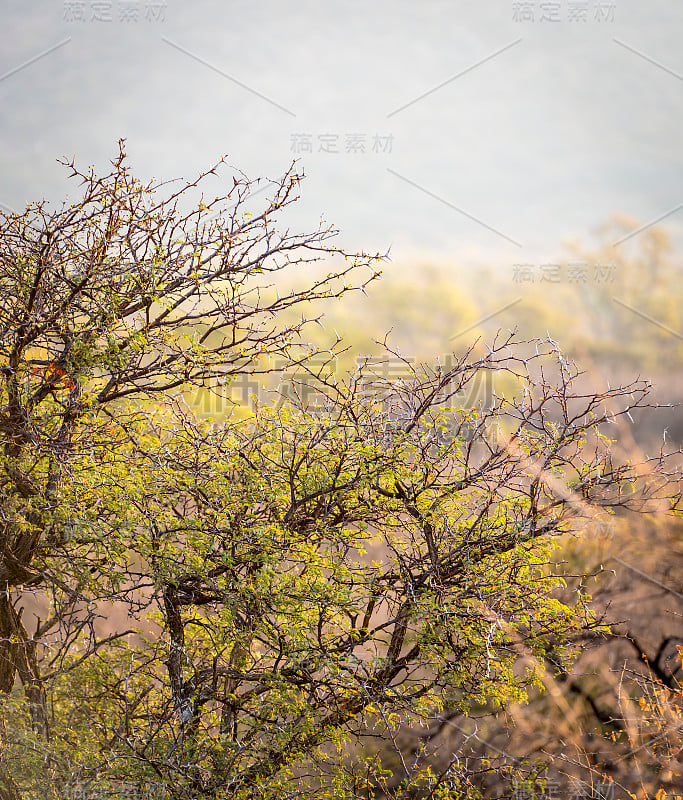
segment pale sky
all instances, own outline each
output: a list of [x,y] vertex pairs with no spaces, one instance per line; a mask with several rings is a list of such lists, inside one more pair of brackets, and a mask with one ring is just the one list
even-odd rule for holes
[[145,177],[190,177],[223,155],[251,177],[280,175],[296,156],[308,175],[292,223],[306,230],[322,215],[341,229],[343,243],[350,248],[384,252],[390,244],[393,259],[405,262],[419,253],[477,268],[557,256],[566,237],[589,239],[592,230],[617,211],[647,223],[659,217],[679,244],[683,237],[683,74],[683,4],[668,0],[597,2],[462,2],[433,0],[326,3],[304,0],[294,3],[195,0],[191,2],[0,0],[0,76],[1,140],[0,203],[15,210],[40,197],[61,201],[70,188],[55,158],[73,155],[82,166],[103,164],[115,154],[117,138],[125,136],[132,165]]

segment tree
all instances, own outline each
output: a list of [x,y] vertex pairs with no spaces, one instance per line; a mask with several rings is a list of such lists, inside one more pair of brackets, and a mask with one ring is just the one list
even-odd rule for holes
[[[21,215],[3,215],[0,242],[0,397],[1,461],[0,686],[2,693],[0,796],[5,800],[62,797],[76,787],[110,797],[134,791],[168,798],[366,797],[388,785],[388,764],[352,745],[408,720],[427,720],[446,705],[466,711],[485,698],[501,704],[522,696],[550,642],[557,659],[573,630],[594,624],[580,595],[574,608],[560,604],[551,594],[559,579],[550,567],[551,536],[616,508],[646,509],[648,500],[671,497],[665,454],[648,459],[658,478],[643,480],[638,467],[612,463],[602,426],[648,402],[645,381],[588,395],[577,386],[578,373],[551,342],[519,342],[513,334],[498,337],[483,353],[474,348],[433,368],[411,366],[405,380],[384,381],[366,364],[343,380],[334,376],[334,350],[321,366],[299,342],[307,317],[287,324],[282,314],[347,292],[377,277],[377,258],[333,248],[328,227],[303,236],[277,231],[275,217],[295,199],[300,176],[290,168],[258,215],[245,212],[254,183],[235,176],[230,192],[207,203],[192,195],[224,162],[158,200],[163,185],[143,184],[130,175],[122,142],[111,172],[102,178],[64,162],[84,187],[82,200],[55,211],[38,202]],[[275,407],[259,404],[247,420],[202,421],[184,404],[188,392],[210,390],[227,398],[235,376],[273,372],[272,358],[286,361],[290,389]],[[399,767],[398,796],[465,797],[471,781],[455,760],[438,775],[420,755]],[[281,295],[268,281],[274,272],[310,264],[324,256],[343,259],[341,269]],[[462,402],[466,390],[491,373],[504,391],[475,406]],[[307,401],[302,385],[316,388],[316,403]]]

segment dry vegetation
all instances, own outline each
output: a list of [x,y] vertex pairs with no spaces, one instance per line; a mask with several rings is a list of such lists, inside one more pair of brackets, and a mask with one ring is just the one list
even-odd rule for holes
[[[359,798],[565,798],[662,800],[680,797],[683,750],[683,554],[678,460],[683,428],[677,408],[652,409],[648,377],[662,402],[676,397],[681,346],[677,262],[662,232],[617,220],[625,247],[573,252],[590,266],[614,259],[618,283],[526,287],[511,316],[522,334],[494,333],[502,320],[485,320],[491,296],[500,309],[523,290],[500,279],[470,285],[455,272],[423,271],[419,280],[392,271],[366,301],[325,309],[327,301],[375,282],[377,258],[331,248],[331,228],[300,236],[277,232],[276,214],[295,199],[299,176],[291,172],[277,182],[261,216],[242,214],[253,184],[241,176],[227,195],[185,210],[181,201],[206,175],[160,203],[126,171],[123,146],[105,179],[67,165],[86,188],[83,202],[52,215],[42,204],[4,219],[2,324],[2,547],[0,607],[0,688],[3,692],[0,799],[59,798],[75,773],[91,782],[159,778],[169,798],[268,798],[353,796]],[[306,288],[273,284],[285,265],[306,272]],[[298,346],[300,335],[324,310],[331,312],[310,346]],[[340,258],[340,268],[315,280],[311,265],[323,255]],[[253,393],[257,409],[229,403]],[[579,358],[583,374],[561,355],[560,348]],[[350,340],[327,333],[352,330]]]
[[[544,686],[527,704],[510,704],[503,713],[484,707],[466,717],[448,709],[425,728],[406,728],[382,745],[368,738],[368,752],[394,751],[396,765],[431,763],[436,770],[447,768],[455,756],[488,798],[588,798],[658,800],[683,797],[683,520],[662,509],[641,515],[616,515],[608,525],[590,526],[558,541],[557,570],[567,578],[567,589],[558,596],[568,601],[580,585],[592,594],[592,607],[606,628],[577,636],[577,657],[570,671],[559,667],[551,652],[533,664]],[[388,268],[394,340],[400,342],[405,354],[449,347],[443,332],[469,326],[485,316],[492,296],[498,308],[522,294],[525,301],[500,317],[526,334],[550,331],[556,340],[575,357],[585,372],[582,379],[587,390],[603,389],[608,381],[624,381],[642,374],[653,381],[653,394],[664,406],[655,412],[615,419],[613,452],[618,459],[637,461],[660,448],[663,439],[674,447],[683,444],[683,415],[676,405],[681,396],[681,260],[662,229],[651,229],[635,236],[639,223],[618,216],[600,230],[601,242],[592,251],[575,242],[565,263],[614,264],[616,279],[608,284],[512,285],[508,276],[491,276],[485,293],[454,268],[423,268],[431,285]],[[387,780],[377,796],[401,796],[400,781]],[[476,325],[469,335],[490,335],[500,319]],[[419,335],[419,319],[428,320],[425,339]],[[521,768],[529,776],[526,784],[512,774]],[[622,238],[626,243],[616,248],[611,243]],[[402,325],[404,308],[411,322]],[[445,325],[449,309],[453,323]]]

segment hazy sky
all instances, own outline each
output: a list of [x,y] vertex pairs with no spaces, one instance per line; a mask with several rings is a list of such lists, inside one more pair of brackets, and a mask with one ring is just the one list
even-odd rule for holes
[[[252,177],[278,175],[298,156],[308,176],[294,218],[303,229],[322,216],[338,225],[349,248],[385,251],[391,243],[394,260],[408,260],[418,252],[476,267],[484,263],[504,266],[560,254],[562,239],[575,235],[587,240],[593,228],[618,211],[648,223],[683,204],[683,4],[668,0],[597,2],[458,2],[386,0],[334,2],[194,2],[1,0],[0,67],[1,148],[0,203],[15,210],[40,196],[61,200],[69,189],[65,171],[54,162],[59,155],[75,156],[80,165],[102,165],[114,155],[118,137],[126,137],[132,164],[144,177],[190,177],[224,155]],[[679,242],[683,239],[683,206],[662,221]]]

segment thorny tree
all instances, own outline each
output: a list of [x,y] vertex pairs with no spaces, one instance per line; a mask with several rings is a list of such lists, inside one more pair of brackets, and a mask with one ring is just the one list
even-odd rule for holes
[[[427,720],[446,705],[463,711],[486,699],[503,704],[522,695],[535,670],[514,671],[514,663],[542,657],[550,641],[557,654],[575,628],[594,624],[580,595],[573,609],[552,598],[555,578],[548,561],[553,535],[617,508],[643,509],[652,498],[670,496],[665,456],[653,458],[655,479],[642,480],[639,467],[613,464],[601,428],[619,414],[647,404],[645,382],[586,396],[553,342],[524,343],[502,336],[481,354],[473,349],[434,368],[410,368],[410,379],[384,383],[366,366],[338,382],[328,367],[313,369],[294,344],[307,319],[288,325],[281,313],[346,292],[358,273],[372,280],[376,259],[329,246],[330,228],[304,236],[278,232],[273,217],[295,199],[299,175],[287,172],[262,214],[244,213],[253,183],[235,178],[229,195],[190,206],[191,195],[208,173],[158,201],[158,188],[131,177],[123,147],[105,178],[67,164],[85,188],[82,199],[55,212],[34,204],[22,215],[3,215],[0,245],[0,428],[2,432],[0,606],[0,796],[5,800],[62,797],[74,787],[96,793],[135,791],[171,798],[366,797],[387,786],[389,765],[350,746],[364,733],[386,734],[408,720]],[[244,422],[201,423],[182,402],[189,390],[229,391],[231,376],[268,371],[274,354],[288,359],[318,389],[316,406],[291,399],[277,408],[259,408]],[[399,796],[464,797],[471,789],[457,758],[438,775],[421,756],[400,764]],[[314,261],[324,255],[352,259],[341,271],[281,295],[265,283],[270,272]],[[470,408],[461,400],[485,373],[506,391]]]

